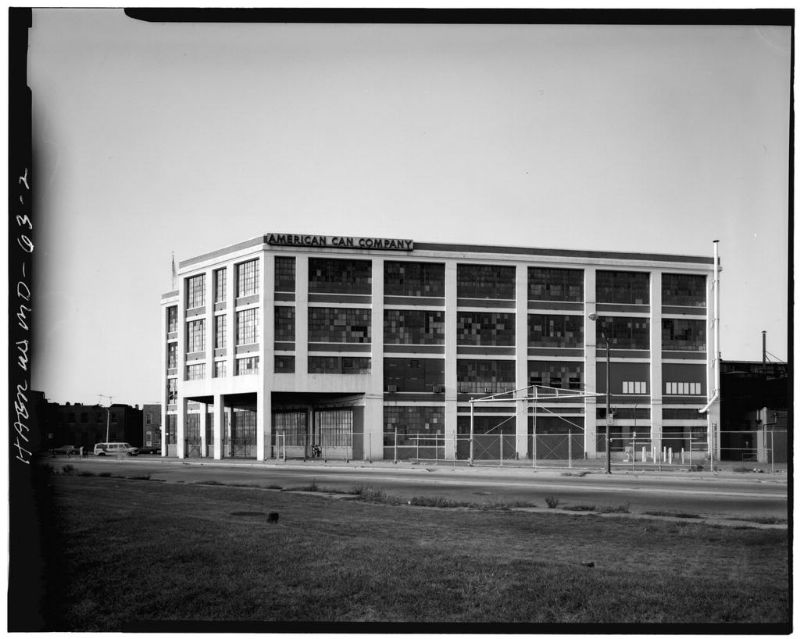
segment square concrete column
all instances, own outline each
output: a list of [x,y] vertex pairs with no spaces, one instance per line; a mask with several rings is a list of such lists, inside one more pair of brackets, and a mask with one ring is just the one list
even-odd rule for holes
[[[517,265],[516,269],[515,318],[515,363],[516,389],[524,389],[528,387],[528,356],[527,352],[528,340],[528,269],[527,265]],[[515,404],[516,424],[515,450],[518,457],[523,460],[528,453],[528,413],[526,401],[517,401]]]
[[457,453],[457,416],[458,412],[457,399],[458,392],[457,373],[457,264],[448,261],[445,266],[445,394],[445,460],[455,460]]
[[222,459],[223,444],[222,439],[223,427],[225,416],[225,403],[224,405],[225,396],[221,394],[214,396],[214,403],[213,407],[214,415],[213,425],[214,435],[214,459],[218,460]]
[[[594,392],[599,392],[597,388],[597,373],[596,368],[597,356],[596,321],[589,320],[589,315],[596,312],[596,269],[587,267],[584,272],[584,390]],[[585,400],[584,437],[584,448],[587,458],[595,458],[597,454],[597,420],[596,416],[597,398],[588,396]]]
[[177,455],[178,458],[185,458],[185,428],[188,404],[188,400],[184,397],[179,395],[177,406],[177,424],[176,433]]
[[270,394],[260,390],[256,393],[256,433],[257,439],[256,443],[257,451],[257,461],[265,461],[265,454],[266,442],[269,442],[265,438],[265,425],[269,420],[268,413],[265,413],[265,404],[268,405],[269,401],[264,398]]
[[208,417],[208,405],[202,402],[199,423],[200,421],[200,428],[201,444],[200,451],[201,457],[207,457],[207,445],[206,436]]

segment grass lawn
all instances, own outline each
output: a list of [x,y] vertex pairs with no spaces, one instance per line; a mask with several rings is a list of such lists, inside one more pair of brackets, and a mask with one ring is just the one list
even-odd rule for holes
[[[787,531],[716,527],[696,523],[558,515],[533,512],[417,507],[241,487],[167,483],[96,476],[52,475],[48,479],[53,503],[46,604],[51,631],[120,631],[140,622],[164,621],[538,623],[790,623]],[[277,524],[266,523],[267,512],[280,513]]]

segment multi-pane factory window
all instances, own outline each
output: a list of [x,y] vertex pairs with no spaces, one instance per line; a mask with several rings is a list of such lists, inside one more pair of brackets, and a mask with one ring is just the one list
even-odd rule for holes
[[[307,446],[309,435],[307,427],[308,415],[306,412],[301,412],[291,411],[283,412],[275,411],[273,414],[273,444],[278,443],[288,446]],[[274,437],[279,434],[280,438]]]
[[515,342],[515,313],[459,311],[457,315],[457,344],[462,345],[503,346],[513,346]]
[[309,356],[308,361],[308,372],[320,374],[369,374],[371,370],[371,359],[368,357],[350,357],[328,356]]
[[205,274],[194,276],[186,279],[186,308],[191,309],[204,306],[205,302]]
[[186,380],[199,380],[205,378],[205,364],[194,364],[186,366]]
[[187,322],[187,352],[190,353],[200,352],[205,350],[205,321],[204,319]]
[[384,265],[384,295],[408,296],[444,297],[444,265],[435,263],[403,262],[386,261]]
[[457,364],[457,373],[458,391],[466,393],[494,393],[510,391],[515,388],[515,362],[511,360],[476,360],[458,359]]
[[560,301],[583,302],[584,271],[577,269],[545,268],[540,267],[528,267],[528,296],[530,300],[549,301]]
[[529,384],[539,386],[577,390],[582,389],[583,381],[583,363],[568,361],[549,361],[529,360],[528,367]]
[[531,314],[528,317],[528,336],[529,346],[567,348],[579,348],[583,346],[583,317],[579,315],[565,315]]
[[649,273],[643,272],[603,271],[599,269],[596,273],[596,295],[598,303],[609,303],[645,305],[649,304]]
[[208,414],[206,422],[206,444],[210,446],[214,445],[214,416],[213,412]]
[[679,306],[706,307],[706,277],[701,275],[662,273],[662,304],[667,305]]
[[444,317],[444,311],[416,310],[384,310],[384,344],[423,344],[430,345],[443,344],[445,328]]
[[276,306],[274,310],[274,339],[277,343],[278,341],[293,342],[295,339],[295,308],[292,306]]
[[444,384],[444,359],[415,358],[384,358],[384,389],[388,392],[443,392]]
[[171,306],[167,308],[167,332],[170,333],[177,331],[177,316],[178,318],[177,310],[177,306]]
[[622,381],[622,390],[623,394],[647,394],[647,381]]
[[295,357],[293,356],[276,355],[274,359],[274,373],[295,373]]
[[[702,384],[697,382],[665,382],[665,394],[670,395],[702,395]],[[701,414],[695,414],[694,418],[702,418]]]
[[227,277],[227,268],[222,268],[214,270],[214,302],[222,302],[226,300]]
[[329,308],[309,307],[308,312],[308,342],[346,343],[371,343],[371,310],[356,308]]
[[167,404],[174,404],[177,400],[177,378],[168,378],[167,383]]
[[[704,419],[705,415],[698,413],[697,408],[663,408],[662,419],[667,420],[693,420]],[[695,442],[702,441],[705,436],[705,431],[702,432],[702,437],[696,436]]]
[[236,345],[254,344],[258,342],[258,308],[253,308],[237,312],[236,317]]
[[214,364],[214,377],[218,378],[222,378],[227,376],[227,361],[215,361]]
[[515,281],[516,269],[512,266],[480,265],[469,264],[457,264],[457,297],[462,298],[499,299],[515,299]]
[[167,368],[172,369],[177,367],[177,342],[170,342],[167,347]]
[[236,265],[237,298],[258,294],[258,260],[254,259]]
[[353,260],[318,258],[309,258],[309,293],[363,294],[370,294],[372,283],[372,264],[370,260]]
[[706,322],[702,320],[674,319],[662,319],[662,350],[691,351],[706,351]]
[[645,318],[619,317],[605,316],[598,319],[596,329],[596,337],[598,349],[604,346],[607,337],[612,348],[633,349],[649,349],[650,340],[649,319]]
[[275,290],[285,292],[295,292],[295,257],[275,256]]
[[215,318],[214,348],[223,348],[226,346],[227,334],[227,317],[224,315],[217,315]]
[[[422,437],[444,434],[444,408],[439,406],[384,406],[384,445],[391,446],[395,444],[394,436],[397,432],[397,445],[413,445],[417,443],[417,436]],[[431,445],[431,442],[425,441],[426,445]]]
[[241,358],[236,360],[236,376],[247,375],[254,375],[259,373],[259,357],[251,357]]

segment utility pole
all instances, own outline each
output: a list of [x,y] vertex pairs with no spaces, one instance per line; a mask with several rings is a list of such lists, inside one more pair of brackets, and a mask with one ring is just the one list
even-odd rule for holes
[[767,361],[766,338],[766,331],[762,329],[762,365],[766,365]]
[[108,399],[109,404],[107,408],[107,428],[105,441],[107,442],[109,441],[110,425],[110,408],[112,403],[113,397],[105,395],[99,394],[98,393],[98,397]]

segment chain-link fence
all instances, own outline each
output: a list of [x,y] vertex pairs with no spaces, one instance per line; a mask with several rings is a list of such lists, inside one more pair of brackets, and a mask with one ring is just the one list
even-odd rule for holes
[[[512,433],[444,434],[440,433],[420,434],[393,431],[377,434],[352,432],[338,427],[320,429],[314,437],[300,435],[296,432],[272,432],[265,445],[265,458],[282,460],[302,459],[315,460],[420,462],[433,463],[578,468],[602,468],[606,465],[607,445],[603,430],[597,431],[594,454],[587,450],[583,431],[518,435]],[[705,433],[687,429],[684,434],[674,430],[663,433],[657,444],[648,437],[616,434],[610,438],[611,466],[616,468],[643,469],[685,468],[695,470],[710,468],[709,443]],[[725,462],[741,465],[754,464],[785,464],[788,456],[788,431],[751,430],[718,432],[714,445],[714,463]],[[247,430],[244,437],[223,436],[222,458],[257,458],[256,435]],[[207,438],[205,456],[202,442],[193,430],[184,441],[186,457],[214,457],[213,441]],[[168,454],[177,455],[176,446],[170,445]]]

